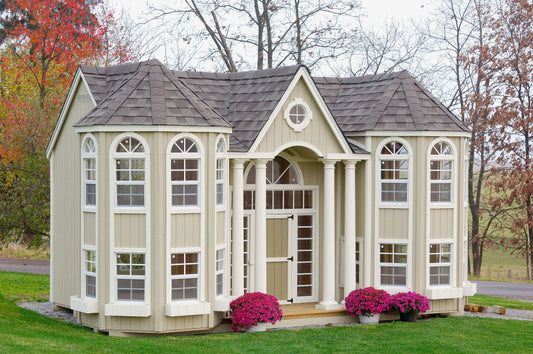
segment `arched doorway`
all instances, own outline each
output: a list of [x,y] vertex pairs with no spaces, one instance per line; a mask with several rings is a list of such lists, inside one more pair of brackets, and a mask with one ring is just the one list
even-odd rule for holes
[[[279,155],[266,164],[266,200],[267,218],[266,222],[267,284],[267,293],[275,296],[281,303],[312,302],[317,302],[317,295],[316,286],[317,282],[316,241],[317,209],[318,186],[312,186],[304,184],[304,176],[297,163],[290,160],[288,156]],[[244,223],[245,259],[253,258],[251,243],[253,243],[253,229],[255,213],[255,167],[252,163],[247,169],[245,174],[244,199]],[[249,275],[249,265],[245,263],[245,287],[248,291],[252,288]]]

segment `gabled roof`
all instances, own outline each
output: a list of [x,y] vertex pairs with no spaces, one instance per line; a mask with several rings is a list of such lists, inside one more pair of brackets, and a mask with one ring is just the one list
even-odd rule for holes
[[[102,125],[160,125],[232,127],[230,142],[230,151],[245,152],[250,149],[302,66],[294,66],[272,69],[234,73],[183,72],[169,70],[157,60],[151,60],[146,62],[113,66],[105,68],[82,66],[81,71],[97,106],[75,125],[79,126]],[[434,131],[469,132],[468,128],[406,71],[352,78],[334,78],[316,77],[312,79],[337,125],[344,134],[372,131]]]
[[367,131],[440,131],[469,132],[468,128],[406,71],[400,72],[351,78],[315,78],[315,82],[329,108],[343,132],[348,133]]
[[[98,105],[83,118],[74,125],[77,126],[106,125],[159,125],[232,127],[222,116],[182,83],[180,79],[157,60],[151,60],[140,64],[128,65],[109,72],[109,81],[106,69],[102,75],[92,74],[87,82]],[[88,67],[82,67],[84,74]],[[100,75],[100,80],[96,77]]]

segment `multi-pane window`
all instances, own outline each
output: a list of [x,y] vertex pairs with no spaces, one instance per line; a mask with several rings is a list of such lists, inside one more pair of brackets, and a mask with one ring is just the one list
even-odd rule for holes
[[[284,158],[280,156],[276,156],[274,160],[268,161],[266,165],[266,185],[272,185],[299,184],[299,177],[298,173],[296,169],[289,161]],[[251,167],[246,180],[246,184],[252,185],[255,184],[255,165]]]
[[430,245],[429,251],[430,269],[430,285],[450,285],[451,280],[451,251],[452,247],[450,243],[435,243]]
[[144,301],[145,297],[145,281],[146,273],[145,254],[139,253],[116,253],[116,270],[117,300],[122,301]]
[[453,167],[453,153],[449,144],[445,142],[438,142],[431,148],[430,167],[430,198],[431,202],[452,202],[452,189]]
[[407,202],[408,192],[409,160],[408,151],[404,145],[396,141],[393,141],[386,144],[382,149],[380,153],[380,168],[381,190],[381,202]]
[[306,110],[304,106],[299,104],[295,104],[289,111],[289,117],[290,121],[296,125],[300,124],[305,120],[306,116]]
[[172,300],[198,300],[199,290],[199,253],[175,253],[171,255],[171,293]]
[[314,219],[313,215],[298,215],[297,218],[298,223],[297,230],[297,296],[302,297],[313,296],[313,261],[314,257],[313,252],[314,249],[313,244]]
[[407,244],[393,243],[385,244],[380,244],[380,279],[381,285],[404,286],[407,284]]
[[356,242],[356,284],[359,285],[360,283],[360,242]]
[[143,145],[136,138],[128,137],[120,141],[117,147],[115,157],[116,204],[120,207],[143,207],[145,203],[145,150]]
[[200,161],[201,155],[196,143],[192,139],[186,138],[180,138],[173,144],[171,149],[170,164],[171,194],[172,206],[184,207],[189,206],[199,206]]
[[96,298],[96,252],[92,250],[84,250],[84,264],[85,286],[85,296],[87,297]]
[[96,147],[94,141],[90,138],[86,138],[83,149],[83,172],[84,184],[85,196],[84,200],[86,206],[96,206]]
[[224,153],[224,144],[221,138],[219,140],[216,147],[216,152],[217,156],[216,161],[216,205],[224,205],[224,185],[225,163],[225,159],[222,154]]
[[225,249],[220,249],[216,251],[216,296],[219,296],[224,294],[224,263]]
[[[314,206],[314,190],[269,190],[266,191],[266,206],[267,210],[276,209],[284,210],[293,209],[312,209]],[[244,190],[244,210],[251,210],[255,209],[255,191],[251,190]]]

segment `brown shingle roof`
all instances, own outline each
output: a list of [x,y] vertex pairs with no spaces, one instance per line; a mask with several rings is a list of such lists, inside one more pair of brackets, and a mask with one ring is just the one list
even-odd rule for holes
[[[174,72],[167,69],[157,59],[142,63],[119,65],[106,68],[82,67],[82,71],[97,104],[96,108],[78,122],[78,126],[108,124],[180,125],[233,127],[230,142],[230,151],[248,151],[294,78],[300,66],[234,73]],[[344,134],[365,131],[458,131],[467,132],[468,128],[461,122],[408,73],[402,72],[352,78],[333,78],[323,77],[313,78],[332,115]],[[360,148],[351,144],[353,152],[364,153]]]

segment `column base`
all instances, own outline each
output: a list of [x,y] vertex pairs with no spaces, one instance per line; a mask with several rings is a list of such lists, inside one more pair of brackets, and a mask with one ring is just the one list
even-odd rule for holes
[[321,310],[327,311],[336,310],[340,310],[344,309],[344,306],[343,305],[338,303],[335,301],[323,301],[318,304],[317,304],[315,308]]

